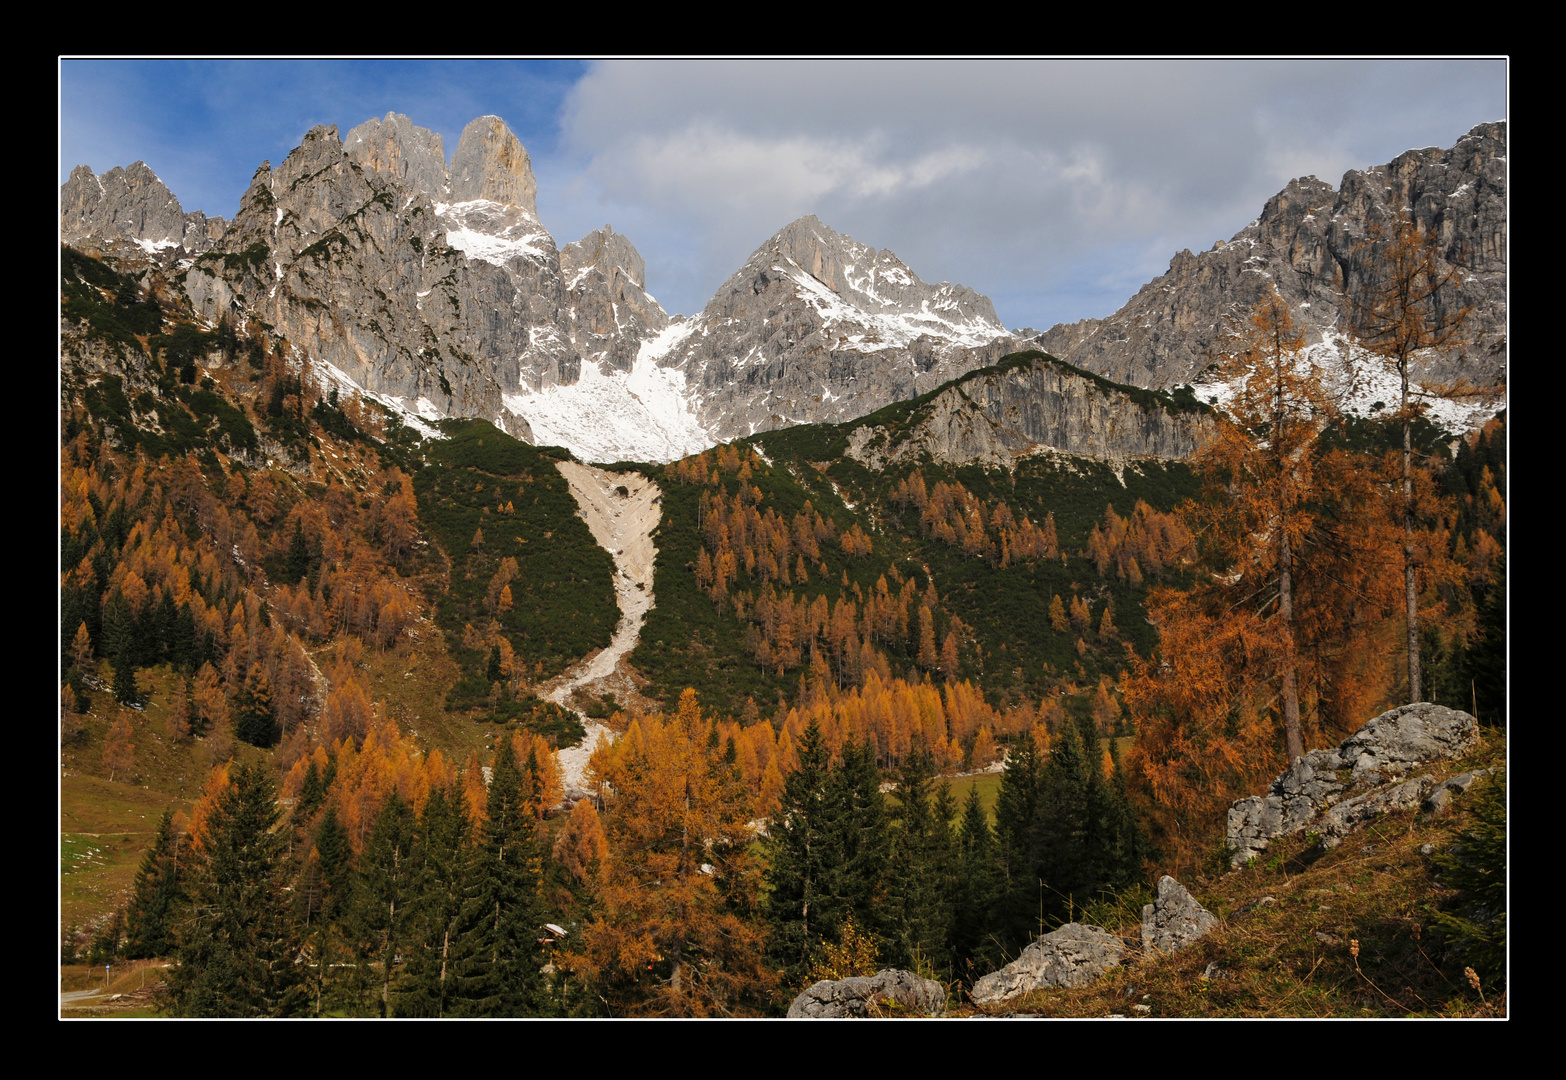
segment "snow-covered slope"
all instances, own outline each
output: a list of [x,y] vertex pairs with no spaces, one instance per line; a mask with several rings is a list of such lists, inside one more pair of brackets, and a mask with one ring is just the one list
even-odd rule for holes
[[701,451],[718,441],[697,421],[683,371],[657,365],[657,355],[688,334],[692,324],[681,320],[644,344],[629,373],[590,361],[583,362],[578,382],[503,397],[507,410],[527,420],[536,444],[565,446],[580,459],[591,462],[640,461],[667,462]]

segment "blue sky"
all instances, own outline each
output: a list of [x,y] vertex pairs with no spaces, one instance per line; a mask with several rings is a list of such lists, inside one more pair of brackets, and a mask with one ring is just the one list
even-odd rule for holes
[[215,60],[69,59],[60,62],[60,182],[80,163],[98,172],[144,159],[189,209],[228,217],[261,161],[281,162],[313,125],[334,123],[342,133],[366,119],[396,111],[441,134],[449,157],[466,122],[485,113],[500,115],[528,148],[537,177],[540,218],[561,245],[609,222],[636,245],[648,263],[648,287],[671,312],[693,313],[777,229],[808,212],[865,244],[892,250],[926,280],[962,282],[991,297],[1008,327],[1037,326],[1110,314],[1183,248],[1202,249],[1244,227],[1289,179],[1310,173],[1336,185],[1345,170],[1384,163],[1410,147],[1448,146],[1477,123],[1506,118],[1508,68],[1504,60],[932,61]]

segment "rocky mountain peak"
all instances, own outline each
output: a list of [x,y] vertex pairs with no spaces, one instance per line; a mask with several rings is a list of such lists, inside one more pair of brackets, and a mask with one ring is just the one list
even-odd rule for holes
[[607,224],[602,229],[593,231],[578,241],[564,246],[560,253],[562,272],[571,284],[587,269],[596,269],[610,279],[618,273],[639,289],[646,289],[645,261],[626,236],[614,233],[611,225]]
[[476,118],[464,128],[452,160],[449,178],[451,199],[458,202],[482,199],[514,207],[532,219],[537,220],[536,185],[528,154],[522,144],[499,117],[491,115]]
[[441,136],[432,130],[417,126],[406,116],[389,111],[384,118],[369,120],[351,129],[344,143],[349,157],[363,168],[392,179],[404,187],[440,199],[446,195],[447,181],[446,157]]
[[98,178],[87,165],[76,165],[60,193],[60,240],[74,244],[92,243],[97,245],[129,240],[148,253],[181,248],[192,251],[205,251],[224,227],[222,219],[208,219],[200,212],[185,214],[174,194],[145,162],[139,160],[126,167],[114,167]]
[[629,240],[607,225],[560,249],[560,267],[568,299],[569,336],[584,358],[605,362],[612,370],[631,371],[642,343],[665,328],[670,320],[663,308],[645,291],[646,262]]

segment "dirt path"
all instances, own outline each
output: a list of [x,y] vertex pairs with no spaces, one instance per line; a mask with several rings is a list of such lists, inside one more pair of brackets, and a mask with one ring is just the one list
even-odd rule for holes
[[[615,565],[614,585],[621,618],[609,646],[573,667],[543,689],[543,697],[575,712],[570,698],[580,689],[595,697],[612,692],[623,703],[635,687],[623,658],[636,646],[645,615],[653,605],[653,566],[657,554],[651,538],[661,516],[661,494],[655,483],[638,473],[618,474],[570,462],[560,462],[558,468],[567,481],[594,539],[612,555]],[[560,751],[557,756],[568,801],[588,794],[583,774],[589,757],[601,737],[615,738],[607,726],[583,717],[587,735],[580,745]]]

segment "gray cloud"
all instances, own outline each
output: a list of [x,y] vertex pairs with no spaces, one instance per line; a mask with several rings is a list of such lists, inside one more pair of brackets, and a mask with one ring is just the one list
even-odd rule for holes
[[1505,67],[1502,62],[1212,61],[650,61],[595,64],[567,97],[561,120],[560,155],[578,177],[548,207],[569,233],[613,220],[649,258],[649,284],[672,310],[694,311],[771,231],[807,212],[866,243],[891,248],[925,278],[959,280],[992,296],[1007,323],[1038,325],[1110,312],[1183,246],[1205,246],[1240,229],[1291,177],[1311,172],[1335,184],[1346,169],[1378,164],[1415,145],[1449,145],[1473,124],[1505,116]]

